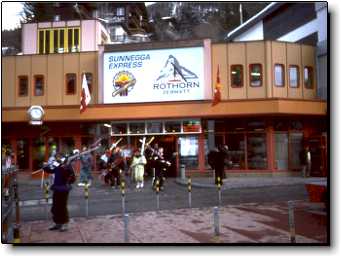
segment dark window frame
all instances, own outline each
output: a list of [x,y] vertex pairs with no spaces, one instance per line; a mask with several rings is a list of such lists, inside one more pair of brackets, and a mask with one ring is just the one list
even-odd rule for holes
[[[75,95],[77,92],[77,74],[75,73],[66,73],[65,76],[65,94],[68,95]],[[68,75],[73,75],[74,77],[74,89],[72,93],[69,89],[68,79]]]
[[[29,88],[29,80],[27,75],[19,75],[18,78],[18,97],[26,97],[28,96]],[[26,90],[25,88],[26,94],[21,95],[20,92],[22,91],[20,90],[21,84],[21,80],[24,79],[26,80]]]
[[[230,79],[231,87],[234,88],[243,88],[244,86],[244,65],[240,64],[234,64],[230,66]],[[234,84],[233,81],[233,76],[232,72],[234,67],[241,67],[241,85],[239,86]]]
[[[275,63],[274,66],[274,71],[273,69],[274,75],[274,83],[275,87],[285,87],[285,68],[284,64],[279,63]],[[281,67],[282,69],[282,84],[280,85],[276,83],[276,66]]]
[[[289,65],[288,72],[288,79],[289,83],[288,83],[290,88],[300,88],[300,69],[299,65]],[[292,68],[296,68],[297,70],[297,86],[292,86],[291,82],[290,69]]]
[[[314,77],[314,68],[311,66],[304,66],[303,73],[303,77],[304,87],[307,89],[314,89],[315,86],[314,85],[315,82]],[[311,86],[308,86],[306,82],[305,74],[305,70],[308,69],[308,78],[310,73],[311,75]]]
[[[250,87],[256,87],[254,88],[262,87],[263,85],[263,65],[260,63],[253,63],[249,64],[249,79]],[[252,74],[251,70],[252,72],[252,67],[256,65],[259,65],[260,67],[260,85],[252,85],[251,76],[252,78],[251,72]]]
[[[45,79],[44,75],[40,74],[36,75],[34,75],[33,80],[34,81],[33,86],[33,95],[36,96],[44,96],[45,90]],[[40,95],[36,94],[37,84],[37,79],[40,78],[42,79],[42,94]]]

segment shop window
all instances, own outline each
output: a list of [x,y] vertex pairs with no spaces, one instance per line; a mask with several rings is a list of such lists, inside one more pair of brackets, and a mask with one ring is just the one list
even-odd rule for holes
[[244,133],[234,133],[232,134],[228,134],[228,136],[227,145],[229,149],[228,154],[228,158],[232,165],[228,168],[237,169],[245,169],[245,144],[246,146]]
[[162,122],[155,121],[155,122],[153,121],[151,122],[147,122],[147,133],[162,133]]
[[288,134],[286,133],[275,133],[275,159],[277,170],[288,170]]
[[71,95],[76,93],[76,74],[74,73],[67,73],[66,76],[66,93],[67,95]]
[[47,141],[48,145],[48,153],[49,157],[51,156],[53,152],[57,152],[56,153],[59,151],[58,146],[59,146],[59,142],[58,138],[49,137]]
[[275,86],[280,87],[284,87],[285,82],[284,71],[284,65],[282,64],[275,64],[274,69],[274,74]]
[[248,133],[247,136],[247,154],[248,168],[251,169],[266,169],[267,167],[267,159],[266,138],[266,133]]
[[265,122],[262,120],[252,120],[247,122],[247,129],[250,131],[264,131],[265,129]]
[[262,85],[262,65],[260,64],[251,64],[249,65],[249,69],[250,75],[249,73],[250,81],[250,86],[253,87],[261,87]]
[[292,88],[298,88],[299,86],[299,66],[295,65],[290,65],[289,68],[289,86]]
[[46,149],[44,140],[42,138],[38,138],[34,140],[33,139],[32,154],[33,166],[33,170],[36,170],[42,167],[43,163],[45,160],[45,155]]
[[125,123],[113,123],[115,124],[111,124],[112,128],[113,135],[114,134],[127,134],[127,124]]
[[314,80],[313,77],[313,68],[309,66],[305,66],[304,69],[304,82],[305,88],[310,89],[314,88],[313,87]]
[[168,133],[172,133],[181,132],[181,122],[179,121],[166,121],[165,124],[165,132]]
[[30,152],[29,151],[29,147],[28,140],[26,139],[18,139],[17,142],[17,164],[19,169],[28,169],[29,167],[29,156]]
[[20,76],[18,77],[19,81],[18,96],[20,97],[24,97],[28,95],[28,76]]
[[186,120],[184,121],[183,122],[183,132],[200,132],[201,130],[201,125],[200,120]]
[[[71,137],[64,137],[66,138],[61,138],[61,153],[64,155],[68,154],[72,154],[73,150],[74,150],[75,144],[74,139]],[[80,148],[79,150],[81,150]]]
[[44,76],[42,75],[35,75],[34,78],[34,96],[43,96],[44,94]]
[[243,66],[241,65],[231,65],[231,86],[234,87],[243,87]]
[[196,136],[188,136],[184,137],[179,137],[179,142],[180,160],[180,164],[185,166],[189,169],[198,167],[198,137]]
[[143,122],[138,122],[134,123],[130,123],[129,126],[130,134],[144,134],[145,132],[145,123]]
[[290,169],[295,170],[300,170],[302,165],[301,161],[300,160],[300,154],[303,149],[303,133],[290,133],[289,138],[289,145],[290,149],[289,153]]

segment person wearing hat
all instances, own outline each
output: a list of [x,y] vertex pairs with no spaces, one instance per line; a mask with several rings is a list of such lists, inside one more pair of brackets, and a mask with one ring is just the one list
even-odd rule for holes
[[67,206],[69,193],[72,188],[71,184],[75,182],[75,174],[71,164],[67,163],[66,158],[63,158],[60,154],[56,154],[56,160],[50,164],[45,163],[43,168],[46,173],[54,174],[54,180],[51,189],[53,191],[52,204],[51,212],[53,221],[55,224],[48,229],[50,230],[55,230],[64,231],[68,230],[68,226],[69,218]]
[[136,151],[135,149],[134,155],[132,161],[131,168],[134,175],[134,178],[136,182],[136,187],[137,189],[145,187],[144,186],[144,166],[145,166],[147,162],[145,156],[143,155],[141,155],[141,153],[139,149],[137,149]]

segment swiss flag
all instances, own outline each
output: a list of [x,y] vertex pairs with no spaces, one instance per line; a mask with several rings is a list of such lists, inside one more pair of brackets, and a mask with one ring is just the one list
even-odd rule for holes
[[80,102],[80,113],[82,113],[86,110],[86,106],[88,105],[91,100],[91,97],[90,92],[88,86],[87,80],[85,74],[83,76],[82,86]]
[[219,66],[218,64],[217,74],[216,83],[214,89],[214,93],[212,105],[213,106],[217,104],[221,101],[221,90],[220,77],[219,70]]

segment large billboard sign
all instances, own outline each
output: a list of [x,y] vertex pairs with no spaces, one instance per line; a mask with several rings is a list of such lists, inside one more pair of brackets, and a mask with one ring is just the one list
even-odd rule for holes
[[178,101],[193,100],[204,100],[204,47],[189,47],[187,48],[182,48],[119,52],[104,53],[103,67],[104,103],[127,103],[150,102]]

